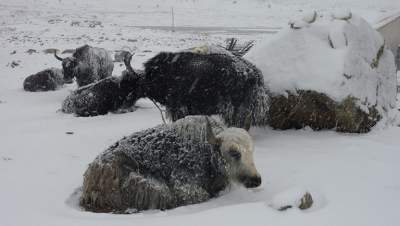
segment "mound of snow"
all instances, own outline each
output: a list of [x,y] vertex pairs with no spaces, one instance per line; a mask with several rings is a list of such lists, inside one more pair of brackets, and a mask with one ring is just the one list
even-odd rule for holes
[[[301,22],[290,22],[291,28],[284,30],[274,38],[256,45],[245,57],[257,66],[263,73],[266,85],[272,96],[295,94],[299,91],[310,91],[323,94],[329,98],[336,104],[351,98],[357,108],[368,114],[371,108],[376,109],[381,117],[387,114],[389,110],[395,108],[396,82],[394,56],[385,46],[384,41],[380,34],[376,31],[363,19],[348,11],[332,13],[331,15],[315,15],[316,20],[306,26],[296,27],[292,26]],[[311,17],[306,14],[306,18]]]
[[[324,93],[333,99],[338,101],[342,100],[348,96],[352,96],[362,100],[364,104],[373,105],[377,104],[388,108],[395,104],[395,69],[393,55],[384,47],[384,39],[364,20],[354,15],[348,20],[338,20],[331,17],[318,18],[312,25],[299,29],[287,29],[283,31],[273,40],[255,46],[245,57],[262,70],[266,84],[272,93],[283,94],[287,91],[306,90],[312,90]],[[374,90],[380,92],[370,92]]]

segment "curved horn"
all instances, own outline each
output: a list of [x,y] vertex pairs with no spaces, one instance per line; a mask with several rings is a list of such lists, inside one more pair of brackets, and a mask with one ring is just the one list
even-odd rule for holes
[[219,141],[216,137],[212,130],[211,124],[209,118],[209,116],[206,116],[206,134],[208,143],[211,143],[209,144],[215,145],[219,143]]
[[63,61],[63,58],[59,57],[56,52],[57,51],[54,51],[54,55],[57,60],[62,61]]
[[124,63],[126,67],[129,72],[135,73],[130,63],[134,54],[131,54],[131,53],[127,51],[124,57]]

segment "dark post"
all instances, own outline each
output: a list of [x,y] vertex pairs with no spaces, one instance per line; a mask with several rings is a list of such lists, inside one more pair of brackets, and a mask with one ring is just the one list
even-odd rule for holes
[[397,71],[400,71],[400,44],[397,48],[397,50],[395,54],[395,60]]

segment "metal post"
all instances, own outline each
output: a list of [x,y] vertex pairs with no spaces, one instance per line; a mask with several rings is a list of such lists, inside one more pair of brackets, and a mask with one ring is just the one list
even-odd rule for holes
[[397,50],[395,54],[395,60],[397,71],[400,71],[400,44],[397,48]]
[[172,6],[171,10],[172,22],[172,31],[175,32],[175,28],[174,13],[174,9]]
[[395,55],[396,74],[397,93],[400,93],[400,44],[397,48]]

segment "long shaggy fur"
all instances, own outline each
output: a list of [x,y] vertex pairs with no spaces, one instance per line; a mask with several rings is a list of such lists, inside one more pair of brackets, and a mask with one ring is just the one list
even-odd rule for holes
[[162,52],[157,55],[145,63],[145,71],[142,83],[144,95],[166,106],[168,116],[174,121],[189,115],[205,115],[218,114],[222,116],[226,123],[230,126],[243,127],[247,117],[251,116],[252,121],[252,125],[265,125],[267,121],[268,101],[268,97],[265,90],[262,74],[254,65],[242,58],[234,55],[222,48],[212,46],[174,53],[168,52]]
[[[124,213],[149,209],[169,209],[179,206],[203,202],[215,196],[229,184],[229,176],[226,170],[225,162],[220,152],[216,150],[216,147],[206,142],[197,142],[206,138],[200,137],[204,132],[205,125],[197,123],[204,120],[193,119],[186,122],[179,121],[175,124],[163,125],[135,133],[117,142],[96,158],[86,171],[84,177],[83,191],[80,202],[81,206],[87,210],[98,212],[107,212]],[[216,126],[217,122],[213,121],[212,125]],[[188,133],[192,134],[188,136],[181,136]],[[195,125],[194,128],[188,125]],[[191,129],[184,132],[187,128]]]
[[91,116],[102,115],[122,109],[129,109],[133,107],[136,102],[141,96],[137,93],[140,88],[138,85],[138,78],[136,75],[124,72],[122,76],[118,78],[116,77],[110,77],[80,88],[72,92],[62,103],[62,111],[65,113],[73,113],[78,116],[84,116],[82,117]]
[[24,80],[23,85],[24,90],[34,92],[43,91],[47,91],[56,90],[61,87],[64,83],[62,70],[55,68],[50,68],[45,70],[44,70],[37,73],[29,76]]
[[84,45],[84,46],[77,48],[72,57],[64,59],[62,64],[66,77],[71,79],[75,76],[78,86],[84,86],[100,80],[111,76],[114,66],[113,61],[110,54],[106,50],[102,48],[92,47],[88,45]]

